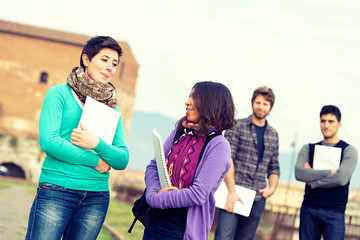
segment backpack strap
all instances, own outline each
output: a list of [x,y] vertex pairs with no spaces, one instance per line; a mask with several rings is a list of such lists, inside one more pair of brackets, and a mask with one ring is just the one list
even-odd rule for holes
[[149,213],[151,209],[150,205],[146,202],[146,196],[145,198],[146,190],[145,188],[143,195],[138,199],[134,202],[134,207],[133,205],[132,210],[134,217],[134,219],[129,229],[128,228],[128,233],[131,233],[132,230],[137,220],[138,220],[145,226]]
[[183,134],[183,132],[178,130],[177,130],[173,140],[173,145],[176,143]]
[[134,226],[137,220],[138,220],[136,216],[135,217],[129,229],[128,228],[128,233],[131,233]]
[[207,145],[213,138],[217,136],[222,135],[222,133],[220,132],[213,132],[213,133],[207,136],[204,144],[202,148],[199,156],[199,160],[198,165],[201,160],[205,149]]

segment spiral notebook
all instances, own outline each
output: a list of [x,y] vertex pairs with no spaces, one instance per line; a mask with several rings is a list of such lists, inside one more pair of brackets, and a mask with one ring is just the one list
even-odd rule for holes
[[161,188],[171,186],[171,183],[169,175],[167,169],[165,156],[163,147],[162,138],[155,128],[152,131],[152,136],[156,161],[157,167],[160,183]]

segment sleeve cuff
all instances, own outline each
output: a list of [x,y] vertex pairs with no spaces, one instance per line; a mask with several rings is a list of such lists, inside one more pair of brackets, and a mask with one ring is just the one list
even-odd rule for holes
[[99,142],[97,146],[93,149],[95,152],[103,151],[107,149],[108,147],[109,149],[109,146],[103,139],[99,137]]

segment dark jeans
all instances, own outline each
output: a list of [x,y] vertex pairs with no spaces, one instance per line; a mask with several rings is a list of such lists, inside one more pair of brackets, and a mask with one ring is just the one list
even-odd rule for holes
[[106,216],[109,203],[109,191],[94,192],[74,190],[67,189],[50,183],[40,183],[30,212],[26,240],[60,240],[62,235],[64,240],[68,239],[85,240],[96,240]]
[[300,240],[317,240],[321,239],[321,235],[323,235],[324,240],[344,240],[345,234],[345,214],[331,210],[326,209],[305,207],[303,206],[300,212],[300,226],[299,228]]
[[238,240],[253,240],[256,230],[258,226],[265,206],[266,199],[263,197],[258,201],[254,201],[249,217],[241,216],[243,215],[229,213],[222,209],[219,210],[217,221],[217,225],[215,233],[215,237],[214,240],[233,240],[231,239]]
[[150,229],[146,227],[145,228],[143,236],[143,240],[182,240],[183,238],[184,237],[177,238],[179,237],[173,237],[157,232]]

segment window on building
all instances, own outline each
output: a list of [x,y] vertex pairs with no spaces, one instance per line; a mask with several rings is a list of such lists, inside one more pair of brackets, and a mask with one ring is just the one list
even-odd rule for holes
[[123,77],[123,76],[125,69],[125,61],[122,61],[120,65],[120,79],[124,78]]
[[42,83],[46,84],[48,79],[48,73],[44,72],[41,72],[40,81],[40,83]]

